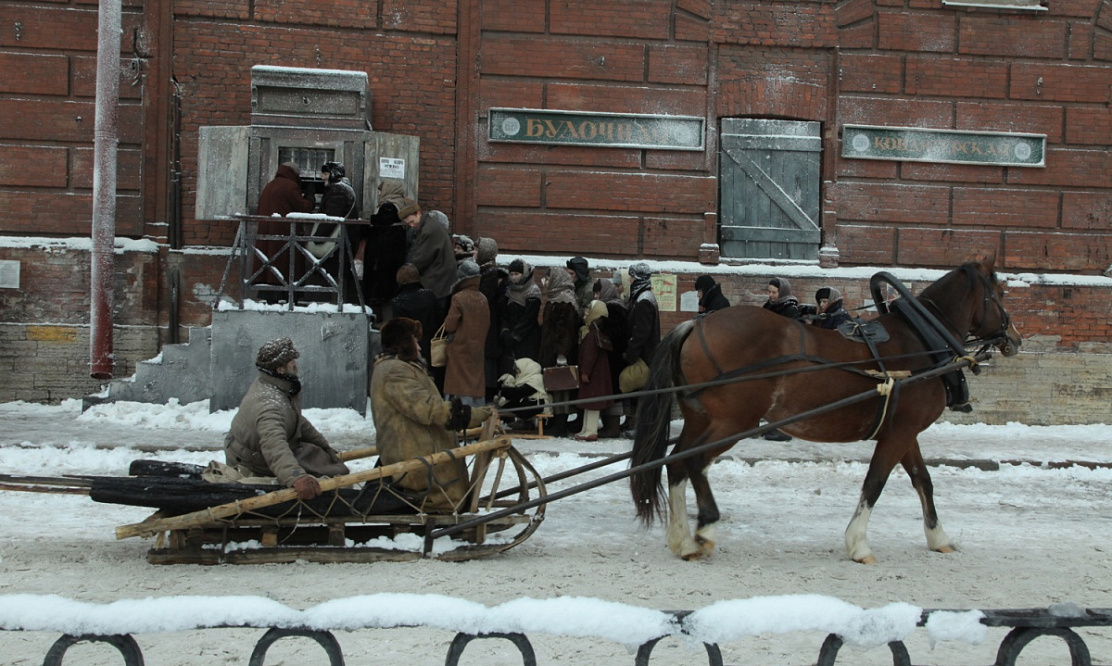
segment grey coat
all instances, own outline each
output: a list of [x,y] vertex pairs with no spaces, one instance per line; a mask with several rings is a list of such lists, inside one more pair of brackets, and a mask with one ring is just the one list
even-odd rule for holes
[[328,443],[326,439],[301,413],[301,396],[289,396],[291,382],[261,373],[242,400],[225,440],[224,449],[228,465],[244,470],[255,476],[272,476],[288,487],[301,475],[332,476],[347,474],[349,470],[339,459],[337,453]]
[[415,235],[407,262],[417,268],[422,286],[432,291],[439,300],[451,295],[453,286],[456,280],[456,271],[457,265],[450,235],[445,227],[425,213],[421,219]]

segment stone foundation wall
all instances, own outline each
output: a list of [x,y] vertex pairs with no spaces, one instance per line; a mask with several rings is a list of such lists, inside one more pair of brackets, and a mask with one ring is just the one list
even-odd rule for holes
[[[0,373],[3,377],[0,387],[0,402],[22,401],[48,403],[56,403],[69,398],[78,398],[100,392],[106,382],[90,378],[90,328],[86,325],[0,323]],[[113,329],[114,371],[117,379],[133,375],[137,362],[157,356],[159,349],[159,330],[153,326],[118,326]]]

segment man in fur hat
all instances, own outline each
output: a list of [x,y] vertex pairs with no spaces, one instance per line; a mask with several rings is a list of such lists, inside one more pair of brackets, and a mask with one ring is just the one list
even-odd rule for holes
[[[419,344],[423,329],[418,321],[397,316],[385,324],[381,331],[382,353],[376,356],[370,391],[371,408],[377,435],[377,445],[381,464],[386,465],[432,454],[457,447],[454,431],[479,425],[493,413],[490,407],[469,407],[458,400],[448,401],[442,397],[421,358]],[[398,487],[421,494],[423,508],[451,509],[459,506],[467,496],[468,484],[467,470],[463,460],[453,460],[433,466],[430,470],[410,472],[395,480]]]
[[227,464],[246,476],[276,477],[283,484],[296,490],[300,499],[307,500],[320,495],[321,489],[316,477],[338,476],[349,473],[347,466],[340,461],[338,454],[302,414],[297,361],[299,354],[288,336],[264,343],[257,352],[256,363],[259,375],[243,398],[224,443]]

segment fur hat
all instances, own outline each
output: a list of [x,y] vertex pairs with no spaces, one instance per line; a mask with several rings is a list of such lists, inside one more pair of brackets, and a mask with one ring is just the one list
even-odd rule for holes
[[265,343],[259,348],[255,363],[258,368],[270,371],[274,371],[300,356],[299,352],[294,347],[292,340],[286,336]]
[[457,253],[460,254],[470,255],[475,249],[475,244],[469,236],[461,234],[459,235],[453,236],[453,244]]
[[412,264],[404,264],[396,271],[396,281],[399,286],[414,283],[419,283],[420,277],[418,270]]
[[628,270],[628,274],[635,279],[649,279],[652,275],[652,270],[646,262],[638,262],[631,265]]
[[296,176],[300,176],[300,168],[296,161],[289,161],[281,164],[281,166],[284,166],[292,170]]
[[459,262],[457,266],[457,281],[479,276],[481,273],[479,265],[473,260],[469,259],[464,260]]
[[696,280],[694,285],[696,290],[706,292],[716,285],[715,280],[709,275],[702,275]]
[[383,352],[395,354],[409,350],[411,337],[421,338],[423,333],[422,325],[418,320],[402,317],[396,317],[387,322],[382,328],[380,334],[380,342]]
[[588,262],[585,258],[577,256],[570,259],[566,262],[566,267],[574,271],[575,272],[577,281],[583,281],[589,279],[590,275]]
[[398,215],[399,219],[404,221],[406,218],[420,211],[419,205],[413,200],[406,198],[402,206],[398,211]]

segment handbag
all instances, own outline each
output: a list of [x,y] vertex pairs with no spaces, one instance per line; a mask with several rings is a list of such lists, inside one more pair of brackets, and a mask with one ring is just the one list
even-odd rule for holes
[[442,324],[430,341],[430,357],[429,362],[432,367],[445,367],[447,362],[447,346],[449,341],[449,337],[445,332],[445,326]]
[[549,392],[556,391],[564,391],[575,390],[579,388],[579,374],[577,365],[564,365],[551,367],[543,369],[543,381],[545,390]]

